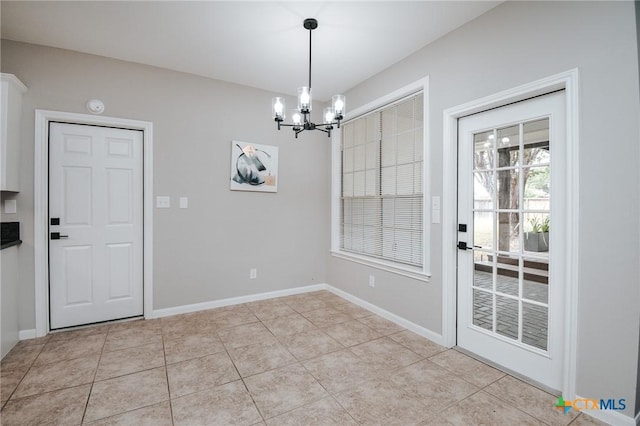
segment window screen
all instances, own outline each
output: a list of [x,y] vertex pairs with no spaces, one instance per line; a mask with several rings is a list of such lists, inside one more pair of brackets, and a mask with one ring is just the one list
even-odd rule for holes
[[342,179],[340,248],[345,251],[400,263],[422,267],[424,254],[423,239],[423,94],[419,93],[348,122],[342,126]]

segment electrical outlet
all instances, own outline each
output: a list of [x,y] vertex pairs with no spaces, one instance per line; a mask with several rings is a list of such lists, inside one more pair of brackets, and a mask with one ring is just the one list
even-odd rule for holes
[[257,277],[257,270],[256,268],[252,268],[250,269],[249,278],[252,279],[256,279]]
[[374,288],[375,288],[375,276],[371,275],[369,277],[369,287]]

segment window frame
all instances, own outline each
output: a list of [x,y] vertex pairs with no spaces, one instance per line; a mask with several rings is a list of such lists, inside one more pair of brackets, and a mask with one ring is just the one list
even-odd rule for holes
[[423,177],[423,263],[422,267],[413,266],[402,263],[354,253],[341,250],[340,243],[341,200],[342,192],[342,131],[334,131],[331,136],[332,144],[331,225],[331,247],[330,252],[333,257],[383,270],[418,280],[428,282],[431,276],[430,259],[431,197],[429,126],[429,77],[427,76],[418,80],[347,113],[344,122],[349,121],[384,108],[403,99],[421,92],[423,93]]

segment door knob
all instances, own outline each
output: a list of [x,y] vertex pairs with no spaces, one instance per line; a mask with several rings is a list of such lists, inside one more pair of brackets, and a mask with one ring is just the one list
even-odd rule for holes
[[69,237],[68,235],[62,235],[58,232],[52,232],[51,235],[51,240],[54,240],[65,239]]

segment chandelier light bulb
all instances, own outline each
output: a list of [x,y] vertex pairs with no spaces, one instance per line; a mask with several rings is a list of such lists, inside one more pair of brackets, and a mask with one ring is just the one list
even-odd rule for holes
[[292,121],[295,126],[301,126],[302,124],[302,114],[298,111],[293,109],[291,117]]
[[302,112],[308,112],[312,110],[311,103],[311,88],[306,86],[298,88],[298,109]]
[[345,99],[344,95],[334,95],[332,98],[332,106],[336,117],[342,117],[344,114],[345,103]]
[[283,120],[285,117],[284,110],[285,112],[285,102],[284,98],[280,97],[274,97],[272,101],[272,118],[276,119],[277,120]]
[[334,120],[335,116],[334,112],[332,107],[326,107],[324,110],[324,115],[323,113],[324,119],[324,124],[332,124]]

